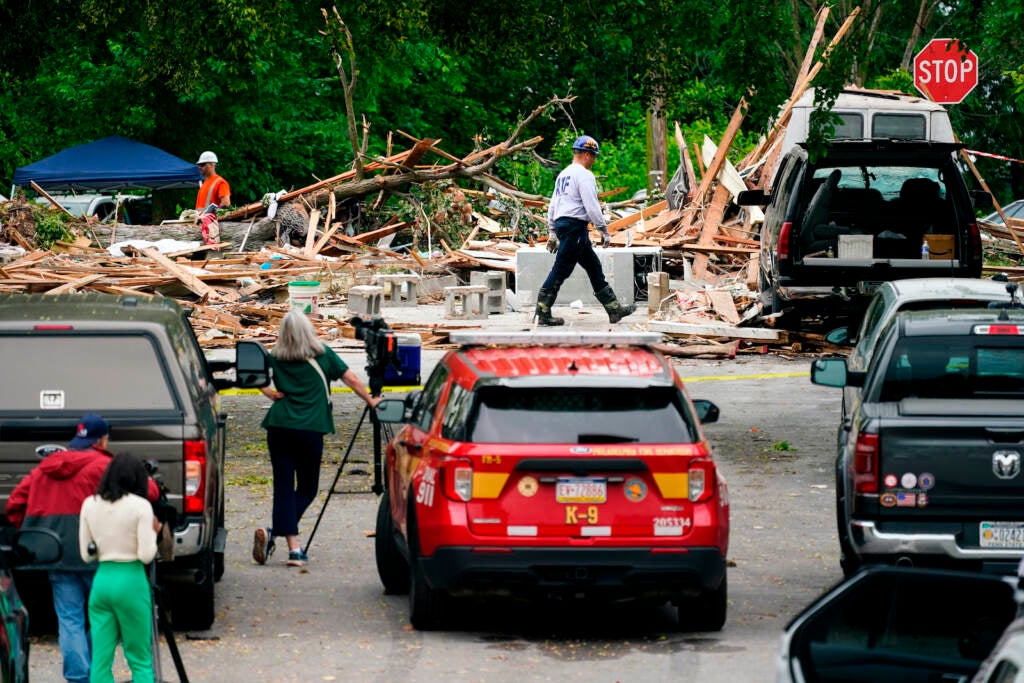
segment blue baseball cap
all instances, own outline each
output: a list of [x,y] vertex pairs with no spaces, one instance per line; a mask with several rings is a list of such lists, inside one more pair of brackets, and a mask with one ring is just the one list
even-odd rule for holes
[[83,415],[78,425],[76,435],[68,444],[68,449],[79,450],[84,449],[91,446],[102,437],[109,434],[110,428],[109,423],[99,415],[92,413]]

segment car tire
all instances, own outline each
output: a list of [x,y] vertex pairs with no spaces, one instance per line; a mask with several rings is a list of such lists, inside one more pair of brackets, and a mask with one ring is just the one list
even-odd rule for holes
[[170,600],[163,603],[169,613],[171,623],[174,629],[179,631],[200,630],[209,630],[215,619],[215,558],[212,550],[205,550],[198,556],[195,582],[184,582],[173,586],[170,593]]
[[410,570],[408,562],[399,549],[396,537],[396,531],[390,507],[390,497],[389,492],[385,490],[380,500],[377,514],[375,538],[375,554],[377,570],[386,594],[406,594],[410,588]]
[[697,597],[677,604],[679,626],[701,632],[720,632],[726,623],[728,603],[728,589],[727,574],[724,574],[721,582],[717,588],[703,592]]
[[414,523],[410,523],[408,534],[410,547],[409,578],[409,604],[410,622],[415,629],[422,631],[432,631],[441,628],[443,620],[444,603],[445,595],[432,587],[423,572],[418,546],[418,531],[415,527]]

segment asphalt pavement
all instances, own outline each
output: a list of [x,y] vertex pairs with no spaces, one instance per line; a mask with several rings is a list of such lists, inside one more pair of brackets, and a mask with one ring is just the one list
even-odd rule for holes
[[[259,423],[268,403],[261,395],[241,394],[221,397],[229,419],[227,571],[217,587],[217,622],[209,632],[176,634],[190,681],[552,681],[691,681],[731,683],[772,680],[777,644],[786,621],[841,576],[835,534],[832,463],[839,399],[837,391],[811,385],[807,377],[809,358],[740,353],[735,359],[674,361],[691,397],[713,399],[721,409],[720,421],[707,427],[721,471],[728,481],[731,506],[729,622],[721,633],[679,632],[667,607],[643,604],[474,602],[457,606],[449,630],[422,634],[408,625],[406,597],[384,595],[375,571],[372,534],[378,501],[369,491],[372,447],[369,428],[359,430],[351,458],[339,476],[339,494],[331,496],[310,551],[311,564],[304,569],[287,568],[280,550],[264,567],[255,564],[250,557],[252,532],[270,519],[270,471]],[[361,401],[341,391],[334,399],[338,433],[329,439],[321,480],[322,495],[304,519],[303,534],[311,528],[362,412]],[[480,329],[530,329],[528,312],[491,317],[486,321],[444,321],[439,305],[384,311],[388,322],[429,322]],[[33,680],[60,680],[60,658],[54,637],[45,635],[33,644],[31,660]],[[574,329],[612,329],[601,309],[556,307]],[[357,341],[336,340],[341,354],[360,373],[366,358]],[[644,328],[645,311],[613,327],[618,331]],[[422,352],[424,379],[443,351]],[[178,681],[165,645],[162,658],[165,680]],[[122,663],[118,680],[129,679]]]

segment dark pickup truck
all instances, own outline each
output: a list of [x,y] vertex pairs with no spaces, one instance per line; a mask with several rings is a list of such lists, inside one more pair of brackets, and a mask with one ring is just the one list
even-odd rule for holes
[[820,385],[859,388],[839,431],[836,473],[838,530],[844,571],[849,574],[865,563],[925,564],[1011,573],[1024,555],[1024,494],[1024,310],[981,310],[975,311],[932,310],[900,313],[881,333],[875,354],[865,372],[848,371],[845,359],[820,359],[813,362],[810,380]]
[[[269,383],[263,350],[255,342],[238,342],[236,363],[225,361],[207,362],[184,312],[171,298],[93,294],[39,295],[0,295],[0,386],[0,513],[17,483],[49,453],[68,444],[83,413],[98,412],[111,423],[110,450],[130,452],[155,464],[175,512],[173,556],[158,563],[158,580],[169,589],[171,621],[179,629],[208,629],[215,618],[214,583],[223,574],[226,537],[224,482],[226,416],[218,410],[218,389],[233,386],[257,387]],[[222,373],[237,369],[233,378]]]

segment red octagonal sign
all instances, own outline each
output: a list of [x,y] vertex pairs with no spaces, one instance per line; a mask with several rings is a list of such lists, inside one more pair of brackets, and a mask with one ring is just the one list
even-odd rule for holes
[[933,39],[914,57],[914,84],[917,89],[937,103],[944,104],[955,104],[961,102],[978,84],[978,57],[973,51],[964,49],[958,41],[949,39]]

